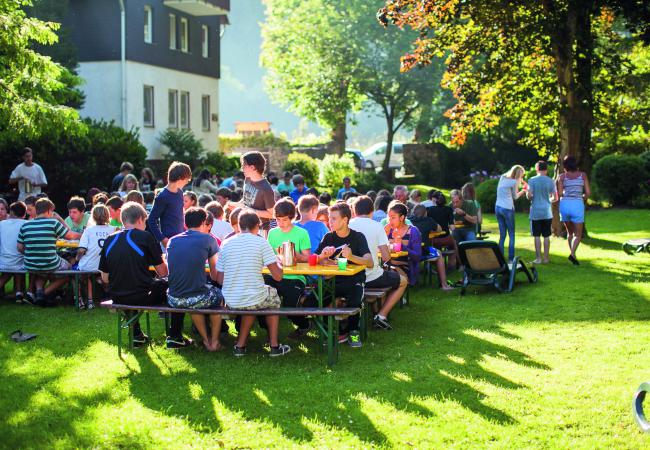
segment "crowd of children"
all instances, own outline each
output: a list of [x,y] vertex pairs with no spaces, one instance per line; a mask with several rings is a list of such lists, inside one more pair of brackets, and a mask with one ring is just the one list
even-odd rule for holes
[[[113,193],[93,192],[88,205],[82,197],[73,196],[67,204],[68,217],[64,220],[54,212],[54,204],[42,193],[8,205],[0,201],[0,220],[4,208],[5,219],[0,221],[0,284],[4,285],[13,275],[16,301],[42,306],[57,304],[55,294],[67,281],[54,273],[69,270],[83,271],[87,280],[85,298],[79,305],[92,309],[98,296],[105,296],[124,304],[168,304],[177,308],[202,309],[223,306],[242,310],[313,305],[308,287],[310,280],[304,276],[284,275],[277,254],[284,241],[294,243],[297,262],[306,262],[313,253],[321,264],[335,264],[338,256],[367,269],[354,276],[335,278],[335,298],[345,298],[347,306],[361,306],[365,287],[390,289],[387,300],[374,317],[375,328],[392,329],[388,315],[404,294],[408,285],[417,283],[420,259],[434,249],[428,232],[439,230],[445,232],[438,242],[455,249],[454,239],[447,239],[454,217],[465,204],[460,204],[450,212],[439,192],[429,193],[430,205],[421,204],[401,185],[392,192],[359,194],[346,178],[334,204],[329,194],[306,188],[303,176],[286,172],[281,182],[272,174],[265,176],[266,161],[260,152],[248,152],[241,157],[241,171],[219,183],[203,170],[193,183],[190,166],[176,162],[169,166],[166,185],[151,192],[141,192],[142,186],[155,184],[152,172],[144,169],[142,182],[132,175],[133,166],[125,162],[113,182]],[[206,349],[213,351],[221,349],[222,318],[214,314],[207,323],[203,315],[190,315]],[[166,342],[169,348],[181,348],[191,343],[183,335],[183,314],[172,314]],[[278,315],[266,317],[271,356],[281,356],[291,349],[278,341]],[[233,351],[236,356],[245,355],[248,333],[254,322],[253,316],[244,316],[238,323],[239,336]],[[360,348],[359,316],[351,316],[338,340]],[[68,258],[58,255],[56,244],[59,239],[80,240],[76,254]],[[308,334],[312,327],[307,317],[292,317],[295,328],[288,338],[299,339]],[[448,289],[442,257],[437,262],[443,289]],[[136,323],[135,345],[144,344],[148,339]],[[93,294],[93,279],[99,271],[102,290]],[[22,271],[30,272],[30,286],[25,286],[25,281]],[[461,217],[474,224],[469,210]],[[402,249],[399,257],[391,257],[391,250]],[[268,268],[268,275],[262,276],[262,268]]]

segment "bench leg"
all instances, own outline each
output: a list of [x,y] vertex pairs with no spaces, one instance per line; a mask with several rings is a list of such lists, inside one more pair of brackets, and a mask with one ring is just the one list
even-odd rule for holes
[[360,314],[360,333],[362,341],[366,341],[368,333],[369,319],[369,309],[368,304],[363,301],[361,306],[362,310]]
[[73,292],[74,303],[75,309],[78,310],[80,305],[79,298],[80,292],[79,294],[80,281],[79,279],[80,275],[76,273],[73,277],[73,283],[74,294]]
[[117,317],[118,347],[118,356],[121,360],[122,358],[122,319],[123,313],[119,311],[118,311],[116,315]]
[[328,316],[328,323],[327,344],[328,362],[328,366],[331,367],[337,362],[338,358],[338,321],[335,320],[334,316]]
[[[318,332],[319,340],[319,347],[322,349],[325,344],[325,339],[327,339],[326,335],[323,331],[324,322],[322,316],[318,316],[313,319],[318,323],[319,333]],[[318,306],[322,309],[324,300],[323,277],[318,275],[317,280],[317,288]],[[331,333],[331,327],[327,332]]]
[[150,339],[151,338],[150,323],[150,313],[148,312],[146,312],[146,325],[147,335]]

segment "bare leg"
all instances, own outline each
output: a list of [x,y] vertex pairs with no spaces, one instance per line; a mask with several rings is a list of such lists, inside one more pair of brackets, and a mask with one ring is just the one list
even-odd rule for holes
[[[534,242],[536,254],[536,258],[534,262],[538,264],[542,262],[541,249],[541,239],[538,235],[534,237]],[[548,258],[547,254],[545,259],[549,259]]]
[[571,256],[575,256],[573,254],[572,246],[573,240],[573,224],[570,222],[564,222],[566,230],[567,230],[567,241],[570,251]]
[[408,282],[405,276],[400,275],[400,283],[398,288],[390,292],[385,303],[383,305],[378,314],[383,317],[387,317],[390,312],[398,302],[399,302],[407,288]]
[[0,289],[4,289],[5,286],[11,277],[11,275],[9,274],[2,274],[0,277]]
[[92,300],[93,298],[93,288],[92,275],[89,275],[87,279],[87,290],[88,300]]
[[441,285],[441,289],[446,291],[447,290],[453,290],[453,287],[448,286],[444,261],[443,259],[439,257],[436,261],[437,269]]
[[577,249],[581,242],[584,223],[575,223],[573,224],[574,230],[574,237],[573,242],[571,248],[572,255],[575,257],[575,256]]
[[204,315],[200,314],[190,314],[193,323],[200,335],[202,339],[203,343],[207,350],[212,351],[212,347],[207,332]]
[[[51,281],[44,290],[45,295],[48,295],[63,286],[68,282],[68,277],[63,277],[65,278],[58,278]],[[38,288],[38,280],[37,282],[37,290]]]
[[217,314],[210,315],[211,329],[211,335],[210,342],[212,351],[222,350],[222,347],[219,338],[221,330],[222,320],[221,315]]
[[[36,291],[42,291],[44,286],[47,279],[47,278],[40,275],[36,275],[30,278],[35,281],[34,282],[34,286],[35,284]],[[30,290],[31,288],[31,281],[30,283]]]
[[237,343],[237,347],[243,348],[246,347],[247,340],[251,329],[255,321],[255,316],[244,315],[241,319]]
[[548,263],[550,259],[549,252],[550,254],[550,237],[545,237],[544,240],[544,257],[543,261],[544,263]]
[[[28,291],[33,294],[35,292],[36,286],[36,281],[38,277],[38,276],[31,275],[29,278],[29,286]],[[41,290],[42,288],[42,283],[41,285]]]
[[22,275],[15,275],[14,278],[14,291],[17,292],[22,292],[25,286],[25,275],[21,274]]
[[279,345],[278,338],[279,316],[275,315],[266,316],[266,320],[268,331],[270,346],[272,347],[276,347]]

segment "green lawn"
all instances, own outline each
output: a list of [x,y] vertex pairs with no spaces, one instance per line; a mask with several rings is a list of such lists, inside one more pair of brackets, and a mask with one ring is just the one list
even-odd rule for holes
[[[250,342],[250,354],[236,361],[229,352],[210,354],[197,348],[181,352],[168,351],[161,346],[162,322],[154,318],[156,345],[127,355],[125,364],[116,357],[115,316],[104,311],[76,312],[69,307],[45,310],[3,302],[0,307],[0,326],[4,337],[0,342],[0,446],[8,448],[79,447],[171,448],[192,447],[344,447],[485,448],[649,448],[650,438],[640,432],[631,415],[631,396],[640,382],[650,379],[650,255],[625,256],[619,244],[632,237],[650,236],[650,211],[592,211],[587,217],[591,237],[579,250],[580,268],[569,265],[565,241],[552,240],[552,264],[541,267],[538,285],[519,283],[512,294],[499,295],[489,290],[471,290],[465,298],[424,287],[414,291],[409,308],[394,311],[393,332],[373,332],[362,350],[342,349],[339,365],[329,371],[312,338],[283,359],[272,360],[265,355],[259,335]],[[526,217],[518,214],[518,254],[533,260]],[[6,336],[17,328],[40,334],[35,341],[13,344]],[[496,230],[492,215],[483,228]]]

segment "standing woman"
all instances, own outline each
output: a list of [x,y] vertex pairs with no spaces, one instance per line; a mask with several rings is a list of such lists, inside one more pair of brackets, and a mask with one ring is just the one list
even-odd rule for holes
[[586,174],[578,170],[577,161],[574,156],[566,156],[563,161],[564,173],[559,176],[558,183],[558,191],[561,195],[559,207],[560,217],[566,228],[567,232],[567,239],[570,250],[570,256],[567,258],[575,265],[579,265],[576,255],[576,251],[581,241],[584,223],[584,203],[590,195],[590,188],[587,176]]
[[507,232],[509,238],[508,260],[513,261],[515,254],[515,207],[514,202],[520,197],[525,194],[525,189],[522,189],[522,182],[525,171],[523,167],[519,165],[514,165],[509,171],[500,177],[497,188],[497,195],[495,207],[495,211],[500,233],[499,246],[501,250],[505,255],[504,246]]
[[408,280],[411,287],[417,283],[419,272],[419,265],[422,254],[421,243],[422,245],[422,237],[417,227],[406,224],[406,219],[408,212],[407,206],[398,201],[394,201],[389,205],[388,212],[388,223],[385,227],[385,231],[391,244],[401,243],[401,251],[405,251],[409,254],[397,258],[391,259],[390,263],[395,267],[397,271],[405,276]]

